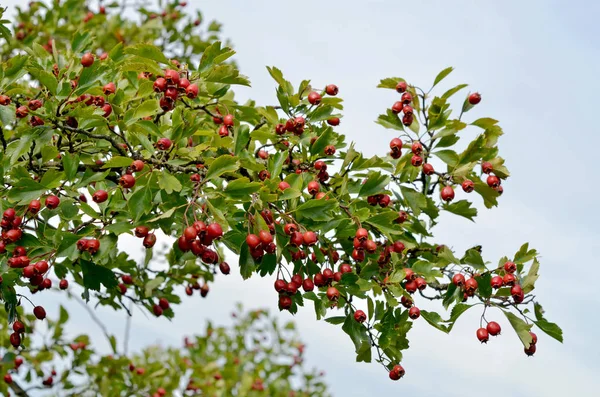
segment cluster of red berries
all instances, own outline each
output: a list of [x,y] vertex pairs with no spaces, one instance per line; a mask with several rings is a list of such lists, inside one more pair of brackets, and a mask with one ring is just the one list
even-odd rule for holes
[[96,254],[100,248],[100,242],[98,239],[92,238],[84,238],[86,239],[81,239],[77,241],[76,245],[78,250],[81,252],[88,252],[92,255]]
[[[501,185],[501,179],[495,175],[492,174],[494,170],[493,166],[490,162],[484,161],[486,162],[482,162],[481,167],[482,173],[488,174],[486,181],[487,185],[491,188],[498,192],[499,194],[503,194],[503,188]],[[474,189],[474,182],[466,178],[461,185],[464,191],[468,193],[472,192]]]
[[401,99],[393,104],[391,109],[394,114],[398,114],[403,113],[402,122],[405,126],[409,126],[413,123],[414,117],[413,113],[413,109],[410,105],[412,102],[412,96],[407,90],[408,86],[406,82],[403,81],[398,83],[396,87],[396,91],[402,94]]
[[404,251],[405,247],[401,241],[397,241],[392,243],[378,243],[370,239],[369,240],[369,235],[367,230],[363,228],[359,228],[356,232],[353,241],[353,247],[352,258],[358,262],[363,262],[365,259],[365,253],[372,254],[376,253],[379,248],[381,248],[380,256],[377,261],[380,266],[388,264],[391,258],[391,254],[394,252],[400,254]]
[[153,88],[156,93],[164,93],[159,102],[160,107],[165,111],[169,111],[173,109],[176,101],[181,93],[191,99],[195,99],[198,95],[199,91],[198,85],[192,83],[185,77],[180,77],[180,72],[170,69],[166,69],[163,76],[157,77],[153,84]]
[[213,241],[222,237],[223,233],[222,227],[217,223],[212,223],[207,225],[202,221],[197,220],[191,225],[185,228],[178,240],[178,246],[181,251],[186,252],[190,251],[195,255],[201,258],[203,262],[210,264],[214,264],[218,263],[219,259],[217,252],[208,247],[212,245]]
[[367,197],[367,201],[369,205],[373,206],[377,206],[378,205],[383,208],[388,207],[391,201],[391,199],[389,195],[385,194],[379,194],[375,195],[372,195]]
[[218,125],[220,125],[219,130],[218,128],[218,133],[220,137],[226,137],[230,135],[230,130],[234,127],[235,119],[233,114],[226,114],[225,116],[221,116],[219,111],[217,111],[217,115],[213,117],[213,122]]
[[[294,118],[288,119],[285,124],[276,124],[275,131],[277,135],[283,135],[287,132],[299,136],[305,131],[305,119],[301,115]],[[318,106],[322,100],[322,94],[315,91],[309,93],[307,100],[312,106]],[[332,96],[336,96],[339,91],[337,86],[333,84],[328,84],[325,89],[325,94]],[[339,118],[335,117],[328,120],[329,125],[339,125]]]

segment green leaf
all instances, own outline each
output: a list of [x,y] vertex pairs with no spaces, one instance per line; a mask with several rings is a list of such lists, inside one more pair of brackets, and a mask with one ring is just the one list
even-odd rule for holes
[[311,219],[315,221],[327,221],[333,219],[329,212],[336,208],[338,204],[335,200],[332,199],[328,200],[324,200],[310,199],[303,203],[296,208],[295,212],[299,215],[303,217]]
[[532,342],[532,338],[530,332],[532,325],[528,324],[523,320],[514,314],[505,310],[504,313],[522,342],[525,347],[528,348]]
[[57,157],[59,153],[57,148],[54,146],[46,145],[41,148],[42,160],[43,162],[47,162],[51,160],[53,160]]
[[452,309],[449,321],[448,331],[451,331],[457,320],[463,313],[473,306],[473,305],[464,304],[462,303],[458,303]]
[[311,153],[314,155],[318,155],[322,153],[324,149],[327,145],[332,144],[333,133],[333,129],[331,127],[327,127],[321,134],[310,148]]
[[442,98],[446,99],[449,98],[456,93],[464,88],[468,86],[468,84],[460,84],[452,88],[445,92],[442,96]]
[[460,200],[450,204],[446,203],[443,205],[443,209],[450,212],[464,217],[472,221],[475,216],[477,216],[477,209],[471,206],[472,203],[466,200]]
[[236,131],[235,141],[235,145],[234,154],[237,156],[245,150],[247,145],[250,140],[250,132],[249,128],[246,124],[242,124]]
[[243,178],[236,179],[228,183],[224,191],[225,194],[233,198],[241,199],[247,201],[251,201],[251,194],[258,191],[262,185],[258,182],[250,182],[248,178],[245,177]]
[[480,294],[483,298],[489,298],[492,294],[491,277],[492,277],[490,272],[486,272],[481,275],[482,276],[476,277],[476,281],[478,282],[478,290]]
[[397,77],[393,77],[391,78],[387,78],[380,80],[380,82],[377,86],[377,88],[396,89],[397,84],[402,81],[406,81],[404,79]]
[[461,263],[468,264],[472,266],[477,270],[485,270],[486,268],[485,262],[484,262],[480,252],[476,248],[472,248],[465,251],[465,256],[461,259]]
[[448,333],[450,329],[446,326],[442,324],[443,320],[439,314],[435,312],[429,312],[425,310],[421,310],[421,317],[423,317],[430,325],[439,330],[443,332]]
[[160,189],[164,190],[169,194],[173,193],[174,191],[178,192],[182,190],[182,185],[179,180],[168,172],[163,170],[158,180],[158,184]]
[[145,284],[145,296],[148,297],[152,297],[153,293],[154,288],[155,289],[163,283],[166,280],[162,277],[159,276],[149,281]]
[[159,48],[153,45],[143,43],[132,46],[126,47],[124,51],[126,54],[130,54],[153,60],[165,64],[171,64],[167,58]]
[[537,321],[533,321],[542,331],[553,338],[562,343],[563,341],[563,332],[561,328],[556,324],[548,321],[543,317],[544,311],[541,305],[537,303],[534,303],[534,310]]
[[49,92],[55,95],[57,94],[58,82],[54,75],[48,72],[43,70],[31,69],[30,72],[34,78],[38,80],[41,84],[47,88]]
[[441,151],[433,152],[434,156],[435,155],[439,158],[445,163],[449,166],[452,167],[456,166],[459,160],[458,155],[455,151],[451,150],[439,150]]
[[369,338],[364,325],[361,324],[354,320],[353,316],[349,315],[346,317],[342,327],[342,330],[349,335],[353,342],[355,346],[356,352],[359,352],[363,342],[368,342]]
[[441,71],[436,77],[433,84],[432,88],[434,87],[447,76],[455,69],[452,67],[447,67],[447,68]]
[[345,322],[347,318],[347,316],[333,316],[335,317],[330,317],[325,319],[325,321],[331,324],[337,325],[341,324]]
[[240,273],[245,280],[251,277],[256,267],[253,259],[249,253],[249,249],[247,244],[243,244],[240,251],[239,262],[240,269]]
[[79,155],[66,152],[62,157],[62,162],[65,173],[66,180],[73,180],[77,173],[79,162]]
[[80,259],[79,263],[81,267],[83,276],[83,287],[100,292],[101,285],[103,285],[108,289],[117,288],[118,282],[113,271],[103,266],[95,264],[86,260]]
[[128,208],[132,216],[135,221],[139,220],[142,216],[148,213],[152,210],[153,206],[152,201],[152,195],[150,190],[147,186],[138,189],[131,195],[127,201]]
[[389,176],[381,173],[377,171],[378,172],[369,172],[366,182],[362,184],[359,195],[362,196],[368,196],[381,193],[386,187],[390,180]]
[[485,130],[497,124],[498,122],[499,121],[491,118],[481,118],[472,122],[471,125],[477,126]]
[[76,31],[71,42],[71,48],[74,53],[78,53],[83,52],[90,43],[92,42],[93,38],[89,32],[85,31]]
[[102,168],[104,169],[111,168],[124,168],[129,166],[132,164],[133,160],[132,158],[120,156],[114,156],[106,162],[103,166]]
[[381,232],[385,234],[399,234],[403,233],[403,228],[398,224],[394,221],[398,218],[398,213],[394,211],[385,211],[371,217],[366,220],[365,222],[376,228]]
[[227,155],[222,155],[214,160],[210,165],[207,172],[205,176],[205,180],[209,180],[214,179],[219,177],[223,174],[227,172],[235,172],[238,168],[238,158],[233,156]]
[[515,255],[513,262],[517,264],[522,264],[526,263],[535,258],[538,254],[536,250],[534,249],[529,249],[529,243],[524,243],[520,248],[518,252]]
[[534,259],[532,264],[527,275],[523,280],[521,285],[524,293],[526,294],[532,291],[535,287],[535,283],[539,277],[538,273],[540,265],[537,259]]
[[414,212],[415,216],[419,216],[421,213],[421,209],[427,207],[427,201],[425,195],[409,187],[402,186],[400,187],[402,195],[409,206]]
[[127,125],[132,124],[140,119],[145,117],[154,115],[160,112],[161,110],[158,99],[146,99],[136,108],[131,119],[127,121]]

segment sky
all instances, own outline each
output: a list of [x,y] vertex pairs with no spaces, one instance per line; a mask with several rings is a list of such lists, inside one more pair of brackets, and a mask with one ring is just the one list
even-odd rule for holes
[[[429,87],[438,72],[449,65],[456,69],[442,84],[445,89],[463,82],[482,94],[483,102],[468,114],[470,120],[487,115],[499,120],[505,134],[500,140],[500,151],[512,175],[505,183],[499,207],[489,210],[481,207],[476,223],[445,215],[436,229],[437,238],[460,252],[477,244],[483,245],[485,259],[495,262],[504,255],[512,256],[525,241],[541,252],[541,269],[535,292],[546,311],[547,318],[564,328],[564,345],[539,332],[538,350],[534,358],[524,356],[521,344],[500,312],[489,315],[507,331],[484,346],[474,338],[480,314],[474,310],[463,315],[449,336],[418,320],[410,334],[411,345],[402,363],[408,374],[400,382],[392,382],[377,364],[356,363],[352,341],[337,327],[315,320],[313,307],[307,306],[294,317],[306,346],[307,364],[324,369],[329,387],[334,396],[357,397],[374,395],[465,396],[598,396],[600,348],[596,340],[600,299],[595,284],[596,252],[600,246],[599,217],[596,206],[600,189],[591,177],[596,164],[595,149],[600,145],[595,112],[600,84],[600,47],[596,17],[600,11],[600,3],[588,1],[557,1],[543,0],[490,2],[461,0],[423,1],[247,1],[223,0],[210,2],[193,0],[189,4],[202,10],[206,19],[215,19],[223,23],[224,36],[231,39],[237,52],[236,59],[243,73],[251,78],[252,88],[239,90],[239,99],[253,98],[260,104],[275,104],[275,85],[264,66],[277,65],[294,84],[308,77],[316,87],[335,82],[346,105],[340,130],[366,154],[384,154],[394,133],[374,123],[375,118],[398,98],[394,91],[375,89],[380,78],[399,76],[418,86]],[[146,317],[138,310],[133,317],[130,347],[137,350],[149,343],[179,344],[183,336],[203,329],[206,320],[226,325],[235,302],[241,301],[247,308],[267,307],[276,313],[277,298],[270,278],[242,280],[235,265],[231,275],[218,277],[207,298],[184,298],[173,321]],[[72,304],[71,334],[90,333],[100,347],[106,348],[102,335],[79,306]],[[99,307],[96,312],[119,338],[124,334],[125,314]],[[46,305],[51,316],[65,299],[57,294]],[[286,321],[291,315],[283,312],[277,316]],[[9,8],[16,2],[3,1]]]

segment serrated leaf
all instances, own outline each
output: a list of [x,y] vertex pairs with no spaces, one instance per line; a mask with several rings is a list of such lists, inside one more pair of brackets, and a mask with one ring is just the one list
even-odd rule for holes
[[207,172],[205,176],[205,180],[209,180],[214,179],[219,177],[223,174],[229,172],[235,172],[238,168],[238,158],[230,155],[222,155],[214,160],[210,165]]
[[104,169],[111,168],[127,167],[131,165],[133,161],[133,159],[128,157],[120,156],[114,156],[106,162],[103,166],[102,168]]
[[136,108],[131,119],[126,121],[128,125],[136,122],[140,119],[145,117],[154,115],[160,112],[161,110],[158,99],[146,99]]
[[534,310],[536,318],[535,324],[544,332],[548,335],[562,343],[563,341],[563,332],[561,328],[556,324],[548,321],[543,317],[544,311],[541,305],[535,302],[534,306]]
[[83,287],[100,292],[101,285],[104,285],[109,290],[118,286],[118,282],[113,271],[103,266],[95,264],[86,260],[80,259],[79,262],[82,270],[83,280]]
[[233,198],[241,199],[244,201],[251,201],[251,195],[259,190],[262,184],[258,182],[251,182],[248,178],[244,177],[232,181],[228,183],[224,191],[225,194]]
[[532,339],[530,332],[532,325],[527,323],[523,320],[514,314],[505,310],[504,313],[507,318],[523,344],[527,348],[531,345]]
[[460,200],[450,204],[446,203],[443,205],[443,209],[452,213],[458,215],[462,216],[472,221],[473,221],[473,218],[477,216],[477,209],[471,206],[473,204],[466,200]]
[[127,55],[128,54],[136,55],[140,57],[149,59],[165,64],[171,64],[167,58],[159,48],[153,45],[149,44],[142,43],[135,45],[126,47],[124,51]]
[[409,206],[414,212],[415,216],[420,216],[421,210],[427,206],[427,201],[425,195],[409,187],[402,186],[400,187],[402,195]]
[[181,182],[177,178],[166,171],[162,171],[158,180],[158,184],[160,189],[164,190],[169,194],[181,191],[182,187]]
[[521,285],[524,293],[527,294],[532,291],[535,287],[535,283],[539,277],[538,273],[540,265],[537,259],[534,260],[530,268],[528,273],[522,281]]
[[421,310],[421,317],[423,317],[430,325],[439,330],[443,332],[448,333],[449,329],[447,325],[441,324],[443,320],[439,314],[435,312],[429,312],[425,310]]
[[389,176],[381,173],[377,171],[378,172],[369,172],[368,176],[365,183],[361,186],[360,190],[359,195],[363,197],[381,193],[386,187],[390,180]]

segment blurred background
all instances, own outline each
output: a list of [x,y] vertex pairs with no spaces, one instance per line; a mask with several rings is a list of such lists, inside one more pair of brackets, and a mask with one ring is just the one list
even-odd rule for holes
[[[470,83],[468,90],[481,92],[483,102],[467,114],[466,121],[488,116],[499,120],[505,134],[500,140],[501,153],[512,175],[505,183],[499,207],[488,211],[481,205],[476,223],[445,215],[435,230],[436,240],[459,251],[482,244],[484,259],[495,262],[504,255],[512,256],[525,241],[542,253],[541,269],[535,292],[549,319],[564,328],[564,345],[538,332],[538,351],[533,358],[525,357],[521,343],[500,311],[487,316],[500,323],[507,332],[483,346],[474,337],[480,314],[475,309],[462,316],[449,336],[418,320],[410,333],[411,349],[406,352],[402,363],[408,374],[400,382],[391,382],[379,364],[355,363],[354,345],[338,326],[316,321],[311,304],[294,317],[306,346],[307,362],[324,370],[332,393],[336,396],[404,395],[435,396],[599,396],[600,348],[594,337],[600,324],[595,251],[600,248],[599,216],[597,206],[600,189],[593,176],[600,139],[595,114],[600,83],[600,47],[598,21],[600,2],[543,0],[490,2],[460,0],[396,1],[317,0],[289,1],[190,0],[187,9],[200,9],[206,21],[215,19],[223,24],[223,34],[233,42],[239,67],[252,80],[252,88],[237,89],[239,99],[251,98],[264,105],[276,104],[275,85],[264,66],[277,65],[294,84],[308,77],[317,88],[333,82],[339,86],[345,107],[340,130],[366,154],[385,154],[393,132],[373,123],[397,98],[396,92],[375,88],[381,78],[397,76],[428,90],[438,72],[449,65],[456,69],[440,86],[440,93],[459,83]],[[140,310],[133,310],[130,350],[152,343],[179,345],[184,336],[202,330],[206,321],[227,325],[235,302],[242,302],[246,308],[265,308],[278,312],[272,278],[241,280],[235,258],[228,258],[233,270],[231,276],[218,275],[207,298],[184,296],[172,323],[164,318],[147,318]],[[88,333],[98,347],[110,350],[102,334],[79,304],[66,302],[71,312],[70,334]],[[98,307],[96,313],[119,339],[123,338],[126,321],[124,313]],[[45,304],[50,316],[55,316],[65,297],[57,293]],[[138,240],[124,238],[121,247],[142,257]],[[17,0],[2,1],[12,15]],[[286,312],[278,315],[285,321],[293,317]]]

